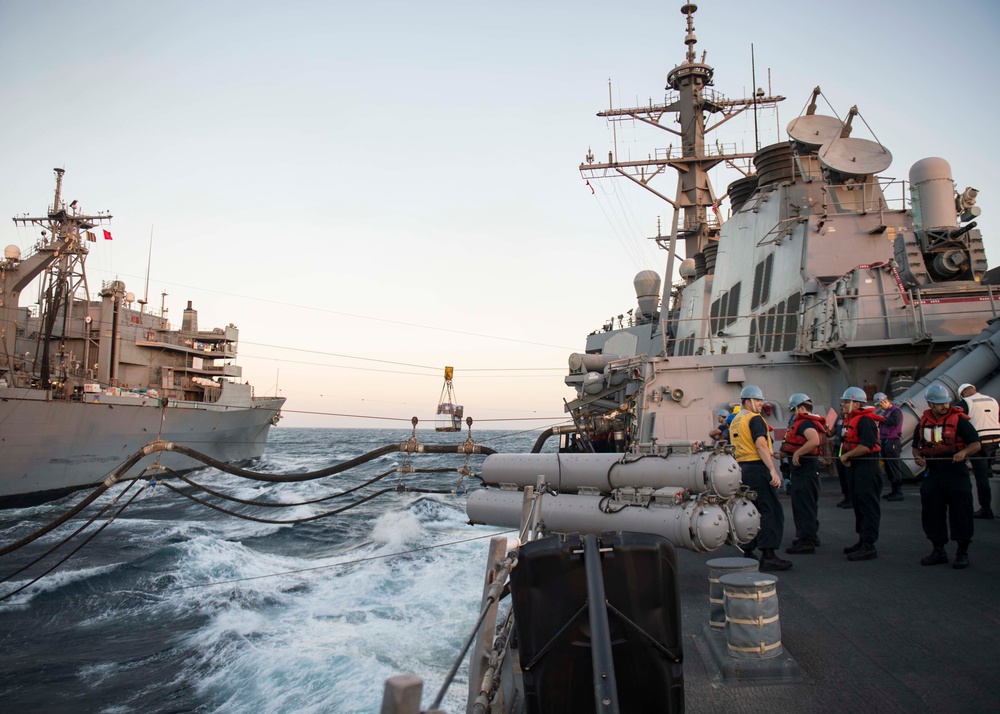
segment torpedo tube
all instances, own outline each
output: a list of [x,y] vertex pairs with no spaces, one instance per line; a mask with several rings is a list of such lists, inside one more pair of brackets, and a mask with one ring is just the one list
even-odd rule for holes
[[751,541],[759,531],[760,515],[752,501],[753,494],[742,489],[739,466],[730,452],[703,449],[691,441],[670,444],[666,455],[598,453],[584,454],[497,454],[489,456],[482,465],[483,484],[497,487],[472,492],[467,500],[466,511],[472,523],[518,528],[525,509],[524,488],[537,485],[540,477],[545,483],[538,514],[546,532],[599,534],[609,531],[633,531],[661,535],[678,547],[705,553],[726,544],[742,545]]

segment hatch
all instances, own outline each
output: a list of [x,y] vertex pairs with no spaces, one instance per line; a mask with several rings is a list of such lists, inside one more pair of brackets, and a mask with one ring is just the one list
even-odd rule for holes
[[453,381],[453,374],[454,370],[452,366],[446,366],[444,372],[444,383],[437,408],[435,423],[435,430],[439,432],[457,432],[461,430],[461,424],[464,412],[463,406],[456,403]]

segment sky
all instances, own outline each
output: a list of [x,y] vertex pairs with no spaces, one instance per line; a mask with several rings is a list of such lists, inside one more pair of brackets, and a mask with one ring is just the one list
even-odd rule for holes
[[[410,417],[431,428],[447,364],[455,367],[454,391],[478,429],[542,428],[565,420],[563,403],[576,395],[563,383],[569,353],[583,350],[586,335],[636,305],[632,277],[643,268],[663,273],[667,257],[647,239],[670,220],[671,207],[625,180],[597,182],[592,194],[577,170],[588,150],[606,156],[613,134],[598,110],[663,101],[666,73],[684,59],[686,23],[678,2],[511,1],[345,2],[0,0],[0,242],[28,249],[37,236],[9,220],[14,215],[42,215],[53,196],[55,166],[66,169],[63,196],[88,212],[111,211],[113,240],[95,243],[87,262],[91,288],[116,277],[178,324],[188,300],[198,311],[201,330],[233,323],[240,329],[239,363],[258,395],[285,396],[283,427],[407,428]],[[802,112],[815,85],[824,91],[819,112],[843,117],[857,104],[854,137],[879,140],[895,157],[885,175],[905,179],[913,162],[930,155],[948,159],[958,188],[977,187],[987,256],[1000,256],[1000,241],[992,211],[1000,202],[997,138],[1000,6],[991,0],[941,2],[819,2],[706,0],[694,15],[698,50],[715,69],[715,90],[735,99],[749,95],[753,55],[757,85],[787,99],[757,119],[762,146],[785,139],[784,126]],[[642,157],[671,143],[672,135],[626,123],[617,132],[618,157]],[[719,140],[753,148],[753,115],[730,120]],[[736,176],[719,169],[711,177],[719,194]],[[673,196],[676,178],[669,175],[656,188]]]

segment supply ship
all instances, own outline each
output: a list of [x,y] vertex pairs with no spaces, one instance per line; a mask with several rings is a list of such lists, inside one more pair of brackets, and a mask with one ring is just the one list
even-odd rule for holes
[[[186,445],[225,463],[262,457],[270,427],[279,421],[283,397],[255,397],[251,384],[241,381],[241,367],[233,363],[237,355],[238,329],[233,325],[200,331],[197,312],[189,301],[179,330],[172,329],[164,308],[156,315],[118,279],[101,284],[97,300],[92,300],[84,265],[97,227],[110,221],[110,214],[86,215],[73,200],[68,206],[62,199],[63,169],[56,169],[55,198],[45,217],[14,217],[16,223],[40,228],[39,239],[25,256],[17,246],[7,246],[0,268],[0,441],[4,447],[0,466],[0,505],[12,506],[47,500],[100,482],[127,457],[156,438]],[[199,464],[178,454],[164,454],[158,464],[179,471]],[[38,282],[38,305],[22,306],[19,301],[26,288]]]

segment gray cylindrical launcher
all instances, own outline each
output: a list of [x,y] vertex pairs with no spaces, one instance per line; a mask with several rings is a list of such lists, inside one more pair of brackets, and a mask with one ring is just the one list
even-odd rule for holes
[[660,489],[669,487],[697,493],[707,492],[725,498],[737,494],[741,484],[740,468],[732,455],[713,451],[692,452],[690,443],[683,443],[684,451],[666,456],[647,456],[623,458],[623,454],[610,453],[592,454],[497,454],[488,456],[482,467],[483,482],[488,485],[512,484],[521,488],[534,485],[539,475],[543,475],[550,487],[561,493],[577,492],[582,489],[606,494],[623,487]]
[[[548,532],[567,533],[594,533],[631,531],[661,535],[677,547],[700,552],[711,551],[728,542],[743,544],[751,541],[759,529],[759,514],[751,502],[738,497],[724,504],[711,503],[696,499],[676,501],[672,495],[664,494],[662,499],[654,497],[648,506],[631,506],[612,501],[607,496],[564,493],[557,496],[547,494],[542,497],[539,509],[539,517]],[[516,490],[484,489],[470,493],[465,506],[471,523],[514,528],[520,528],[523,493]]]

